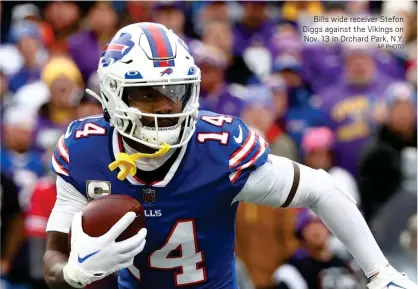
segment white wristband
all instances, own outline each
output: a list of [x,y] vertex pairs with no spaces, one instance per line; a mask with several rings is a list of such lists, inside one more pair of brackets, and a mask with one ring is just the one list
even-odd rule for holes
[[65,281],[71,286],[75,288],[83,288],[84,286],[79,283],[75,281],[71,278],[72,272],[71,268],[70,268],[67,263],[63,268],[63,276]]

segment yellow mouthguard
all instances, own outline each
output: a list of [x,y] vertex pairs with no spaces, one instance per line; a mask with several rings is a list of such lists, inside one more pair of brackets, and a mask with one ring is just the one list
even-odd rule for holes
[[156,152],[152,154],[141,153],[137,153],[130,155],[126,153],[118,153],[116,156],[116,160],[108,165],[110,171],[114,171],[116,168],[120,167],[121,171],[118,173],[117,178],[122,181],[125,180],[128,175],[135,176],[137,169],[135,163],[136,160],[142,157],[153,158],[159,157],[165,155],[170,149],[170,145],[163,143],[161,148]]

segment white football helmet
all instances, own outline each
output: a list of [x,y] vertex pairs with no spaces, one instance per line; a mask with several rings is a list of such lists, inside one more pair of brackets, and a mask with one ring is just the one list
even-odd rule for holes
[[[182,146],[189,141],[194,132],[198,113],[198,101],[200,86],[200,70],[195,64],[186,44],[173,32],[161,24],[153,23],[135,23],[127,26],[118,31],[111,41],[105,47],[101,55],[98,70],[98,74],[100,85],[100,100],[104,110],[110,119],[110,124],[116,128],[120,134],[133,140],[156,149],[160,148],[163,143],[169,144],[173,148]],[[178,113],[165,114],[145,113],[134,107],[130,107],[124,89],[128,87],[142,87],[155,90],[174,101],[182,101],[182,111]],[[158,127],[158,120],[165,119],[178,119],[177,125],[166,127]],[[143,117],[154,118],[153,125],[144,125],[141,121]],[[142,97],[147,98],[145,91]]]

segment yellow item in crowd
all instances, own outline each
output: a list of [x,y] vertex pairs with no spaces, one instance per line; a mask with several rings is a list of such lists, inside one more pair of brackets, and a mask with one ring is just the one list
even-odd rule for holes
[[[305,12],[313,16],[322,14],[323,10],[323,5],[318,1],[288,1],[290,2],[285,2],[283,6],[282,13],[284,18],[289,21],[294,21],[298,20],[299,15],[301,12]],[[305,6],[302,9],[301,6]]]
[[141,153],[137,153],[130,155],[126,153],[118,153],[115,161],[109,164],[109,170],[113,171],[120,166],[121,170],[116,177],[121,181],[125,180],[128,175],[134,176],[137,170],[136,168],[135,161],[139,158],[143,157],[154,158],[162,156],[166,154],[170,149],[170,145],[163,143],[161,148],[156,152],[152,154]]
[[44,68],[42,72],[42,81],[46,83],[50,87],[54,81],[61,76],[65,76],[72,80],[76,84],[80,87],[84,86],[81,73],[75,64],[71,59],[64,57],[53,57],[47,64]]

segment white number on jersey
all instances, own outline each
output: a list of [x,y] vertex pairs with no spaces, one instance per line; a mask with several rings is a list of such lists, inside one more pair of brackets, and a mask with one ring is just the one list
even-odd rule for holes
[[197,135],[197,139],[199,143],[204,143],[209,140],[215,140],[220,142],[220,144],[225,145],[227,145],[229,140],[229,133],[227,132],[223,132],[221,133],[198,133]]
[[[175,273],[174,282],[176,286],[189,285],[199,283],[206,281],[206,275],[205,268],[199,268],[199,263],[203,263],[203,252],[198,252],[197,239],[194,220],[181,220],[176,222],[162,247],[150,254],[149,259],[150,267],[156,269],[174,269],[179,268],[180,273]],[[178,249],[180,252],[180,257],[171,257],[169,256],[171,252]]]
[[232,123],[233,121],[233,117],[229,116],[222,115],[220,116],[202,116],[201,119],[206,122],[215,126],[220,127],[224,125],[226,123]]
[[106,133],[106,128],[99,126],[93,123],[86,123],[83,128],[82,130],[76,130],[75,138],[78,139],[87,137],[91,135],[105,135]]

